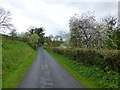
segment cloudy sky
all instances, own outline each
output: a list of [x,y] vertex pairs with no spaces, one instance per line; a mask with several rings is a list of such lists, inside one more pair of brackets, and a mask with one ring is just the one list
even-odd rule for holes
[[2,7],[6,9],[6,10],[10,10],[12,15],[12,22],[15,26],[17,29],[17,30],[19,33],[27,31],[28,27],[32,25],[32,26],[39,27],[43,27],[46,29],[45,31],[47,35],[54,34],[54,35],[58,33],[58,31],[64,31],[68,32],[69,31],[68,22],[71,16],[72,17],[75,13],[80,14],[83,12],[91,11],[95,11],[96,18],[100,19],[108,15],[113,15],[117,17],[118,5],[118,0],[0,0],[0,7]]

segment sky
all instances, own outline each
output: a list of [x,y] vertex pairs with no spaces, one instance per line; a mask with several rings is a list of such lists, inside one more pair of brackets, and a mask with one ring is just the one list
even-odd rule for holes
[[24,32],[28,31],[27,30],[30,26],[34,26],[39,28],[40,27],[44,27],[46,35],[51,35],[51,34],[55,35],[58,34],[59,31],[62,31],[69,32],[69,25],[68,23],[70,19],[70,17],[74,16],[76,14],[80,14],[84,12],[91,11],[95,11],[95,15],[97,19],[100,19],[106,17],[104,16],[112,15],[117,17],[118,9],[118,1],[120,0],[0,0],[0,7],[4,8],[5,10],[9,10],[11,13],[12,21],[11,21],[14,25],[19,33]]

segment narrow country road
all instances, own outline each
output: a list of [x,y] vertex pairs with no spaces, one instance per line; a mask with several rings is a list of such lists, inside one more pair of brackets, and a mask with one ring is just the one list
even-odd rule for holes
[[44,50],[40,48],[38,48],[38,52],[39,51],[37,55],[35,60],[28,71],[18,87],[19,88],[83,88],[67,71],[55,60],[51,57],[49,53]]

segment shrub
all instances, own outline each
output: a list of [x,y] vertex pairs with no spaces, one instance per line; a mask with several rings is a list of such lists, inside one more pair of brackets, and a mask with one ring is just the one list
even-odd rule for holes
[[63,55],[69,58],[70,59],[75,60],[77,62],[81,62],[85,64],[85,65],[92,66],[96,66],[102,69],[106,72],[110,70],[111,70],[115,71],[120,72],[120,70],[118,68],[120,64],[120,51],[118,50],[98,50],[82,49],[66,49],[56,48],[52,48],[52,51],[61,55]]

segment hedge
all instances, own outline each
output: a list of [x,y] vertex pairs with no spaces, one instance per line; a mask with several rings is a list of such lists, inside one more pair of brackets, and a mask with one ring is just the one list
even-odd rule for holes
[[19,41],[23,42],[27,42],[28,40],[23,39],[25,38],[18,37],[14,37],[2,34],[0,34],[1,37],[2,35],[2,40],[6,41],[9,40]]
[[110,70],[111,70],[115,71],[120,72],[119,68],[117,67],[120,67],[120,50],[98,50],[82,49],[66,49],[56,48],[52,48],[51,50],[56,53],[61,54],[59,55],[63,55],[67,57],[72,60],[75,60],[77,62],[81,62],[86,65],[91,66],[96,66],[102,69],[106,72]]

